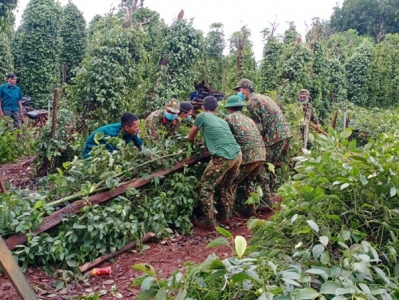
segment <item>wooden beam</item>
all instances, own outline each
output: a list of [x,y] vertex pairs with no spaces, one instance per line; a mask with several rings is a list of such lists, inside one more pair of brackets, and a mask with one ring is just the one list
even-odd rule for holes
[[[42,224],[32,233],[37,235],[46,231],[58,225],[66,217],[79,213],[82,208],[89,204],[93,205],[102,203],[114,198],[124,193],[129,188],[139,188],[151,182],[152,178],[165,176],[178,170],[186,166],[197,162],[205,158],[210,157],[210,153],[206,150],[200,159],[195,155],[176,163],[172,168],[158,171],[150,175],[146,178],[136,178],[115,188],[113,192],[109,191],[91,196],[87,199],[79,200],[55,212],[44,219]],[[5,242],[10,250],[14,249],[15,246],[25,244],[27,240],[27,234],[16,234],[16,235],[9,237]]]
[[18,294],[22,300],[36,300],[38,299],[35,293],[32,288],[29,284],[24,275],[12,256],[9,250],[1,236],[0,238],[0,265],[4,271],[6,275],[11,282]]

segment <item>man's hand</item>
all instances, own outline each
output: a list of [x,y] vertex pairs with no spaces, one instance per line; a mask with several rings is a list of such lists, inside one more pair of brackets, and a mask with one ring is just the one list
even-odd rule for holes
[[24,120],[24,116],[23,112],[20,112],[20,118],[23,123]]
[[2,110],[0,110],[0,117],[2,117],[3,119],[4,115],[4,114]]

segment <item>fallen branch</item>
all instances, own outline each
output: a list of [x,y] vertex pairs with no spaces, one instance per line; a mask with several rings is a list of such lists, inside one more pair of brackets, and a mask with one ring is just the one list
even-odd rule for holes
[[314,124],[313,123],[309,123],[309,125],[319,133],[324,134],[322,135],[328,136],[328,133],[327,133],[319,128]]
[[[109,253],[98,258],[95,261],[87,263],[79,267],[80,271],[83,273],[93,268],[103,262],[119,255],[126,251],[131,249],[136,246],[136,243],[137,242],[133,241],[113,253]],[[157,235],[153,234],[155,233],[149,232],[145,234],[145,235],[140,241],[141,243],[145,243],[152,239]]]
[[[129,182],[123,184],[114,189],[114,191],[109,191],[91,196],[87,199],[78,200],[67,206],[55,212],[48,217],[44,218],[43,223],[31,234],[37,235],[46,231],[58,225],[66,217],[79,213],[84,206],[89,205],[93,205],[103,203],[120,195],[126,192],[127,188],[139,188],[151,182],[152,178],[165,176],[178,170],[186,166],[197,162],[204,158],[210,157],[210,153],[206,150],[199,159],[195,155],[176,163],[172,168],[165,170],[161,170],[154,173],[145,178],[137,178]],[[28,238],[27,234],[17,234],[12,236],[5,241],[10,250],[14,249],[18,245],[26,244]]]

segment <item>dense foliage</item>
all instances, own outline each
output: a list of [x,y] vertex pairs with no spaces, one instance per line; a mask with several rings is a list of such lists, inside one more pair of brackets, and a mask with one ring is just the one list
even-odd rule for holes
[[373,36],[379,41],[388,33],[395,33],[399,32],[399,27],[397,21],[397,13],[399,9],[399,0],[393,0],[385,1],[377,0],[344,0],[342,7],[336,6],[333,14],[331,17],[331,27],[337,31],[345,31],[349,29],[353,29],[357,30],[359,34]]
[[85,52],[86,42],[86,22],[83,15],[73,3],[69,2],[63,9],[62,14],[62,24],[60,29],[62,41],[62,48],[60,58],[61,62],[65,62],[67,70],[66,75],[66,79],[69,84],[73,75],[73,69],[78,67],[83,58]]
[[23,125],[20,129],[14,130],[13,120],[8,117],[6,118],[0,118],[0,164],[8,162],[16,161],[19,157],[32,155],[34,152],[34,148],[33,144],[35,132]]
[[16,62],[16,67],[20,81],[19,82],[24,94],[31,96],[33,101],[37,107],[47,107],[47,98],[52,96],[54,88],[60,83],[61,66],[60,61],[62,42],[60,35],[60,31],[61,7],[53,0],[31,0],[24,12],[23,19],[20,32],[19,43],[15,46],[19,48],[20,56]]
[[[143,268],[140,264],[132,267],[145,272],[143,276],[134,281],[133,285],[141,285],[142,292],[137,299],[149,299],[153,297],[180,299],[188,297],[196,299],[290,299],[294,297],[300,299],[349,299],[396,299],[398,295],[397,265],[398,231],[397,189],[398,149],[397,134],[389,135],[383,133],[363,147],[356,148],[356,141],[347,141],[352,131],[348,128],[340,133],[330,130],[328,137],[320,136],[314,140],[314,150],[296,158],[296,174],[277,191],[284,199],[270,220],[249,219],[248,227],[254,231],[249,249],[241,236],[235,237],[232,247],[232,256],[223,260],[212,254],[201,264],[186,263],[187,272],[176,271],[170,279],[158,279],[153,268]],[[210,243],[208,247],[232,245],[228,239],[234,239],[225,229],[217,228],[223,236]]]

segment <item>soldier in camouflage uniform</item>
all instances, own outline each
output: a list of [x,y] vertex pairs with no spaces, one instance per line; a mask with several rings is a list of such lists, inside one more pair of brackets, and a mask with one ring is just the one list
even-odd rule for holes
[[159,128],[163,127],[166,129],[167,135],[172,135],[176,133],[181,123],[180,119],[178,117],[180,110],[180,105],[178,100],[173,99],[168,103],[166,104],[164,109],[161,109],[153,112],[146,118],[145,122],[146,132],[146,136],[152,140],[156,144],[160,137],[158,130]]
[[[303,89],[299,91],[298,99],[298,103],[301,105],[302,111],[304,118],[302,123],[300,127],[300,135],[303,140],[305,140],[305,131],[306,123],[309,122],[313,122],[319,129],[319,124],[318,120],[315,116],[313,106],[311,102],[312,100],[310,94],[310,93],[307,89]],[[308,141],[307,145],[304,145],[308,150],[311,146],[309,142]]]
[[249,101],[248,102],[248,110],[251,117],[257,125],[265,143],[266,151],[266,161],[273,164],[276,168],[280,167],[285,160],[288,152],[289,144],[290,139],[292,136],[289,126],[285,119],[284,115],[276,103],[270,98],[264,95],[258,94],[254,92],[254,86],[253,82],[247,79],[241,79],[234,90],[239,91],[238,95]]
[[203,112],[198,115],[195,120],[189,135],[188,140],[193,142],[197,133],[201,129],[205,138],[206,145],[212,156],[205,170],[201,179],[201,183],[200,200],[205,217],[200,220],[196,219],[195,224],[206,229],[213,229],[216,225],[214,207],[214,201],[213,199],[216,188],[220,188],[220,202],[221,210],[219,213],[221,223],[229,223],[232,213],[234,197],[233,184],[235,179],[239,172],[242,156],[239,146],[233,136],[226,121],[214,115],[217,108],[217,100],[212,95],[204,98],[202,106]]
[[[243,107],[248,105],[238,96],[231,96],[228,99],[224,107],[228,110],[228,114],[225,119],[229,126],[237,142],[241,148],[242,156],[242,162],[240,166],[240,173],[235,179],[233,188],[235,192],[239,184],[242,183],[247,197],[249,198],[253,190],[251,187],[250,182],[255,180],[258,175],[263,179],[262,185],[268,185],[264,175],[265,173],[264,165],[266,158],[266,151],[264,143],[257,127],[253,120],[241,113]],[[253,204],[248,206],[244,212],[248,216],[255,215],[255,205]],[[233,203],[235,201],[235,194],[234,195]]]

